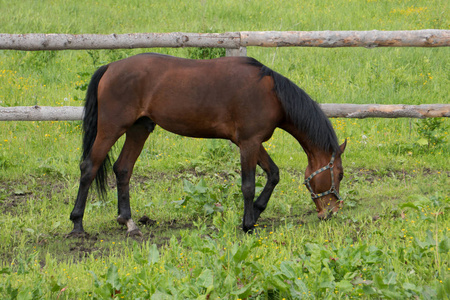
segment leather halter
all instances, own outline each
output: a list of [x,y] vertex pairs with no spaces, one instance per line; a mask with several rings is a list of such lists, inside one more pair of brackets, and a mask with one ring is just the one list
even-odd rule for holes
[[[325,166],[314,172],[307,178],[305,179],[304,183],[310,192],[313,201],[318,198],[331,194],[335,195],[339,201],[343,201],[335,187],[334,182],[333,169],[336,152],[333,152],[330,162]],[[331,186],[329,190],[318,194],[315,193],[312,188],[310,184],[310,182],[314,176],[315,176],[320,173],[325,171],[327,170],[330,169],[331,177]]]

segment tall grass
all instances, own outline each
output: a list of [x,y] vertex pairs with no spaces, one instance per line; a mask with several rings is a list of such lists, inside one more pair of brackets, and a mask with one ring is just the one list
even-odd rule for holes
[[[341,192],[346,200],[343,210],[330,222],[318,222],[309,194],[301,183],[307,157],[292,137],[280,130],[264,145],[281,170],[281,181],[260,221],[258,235],[244,236],[239,228],[243,205],[241,201],[238,151],[226,143],[180,137],[157,128],[150,136],[136,165],[131,190],[133,215],[136,220],[145,215],[156,223],[142,227],[144,240],[127,239],[115,221],[116,197],[113,188],[105,201],[100,201],[94,193],[89,197],[84,226],[91,235],[85,239],[65,239],[72,226],[68,219],[78,187],[81,135],[80,122],[1,122],[0,134],[0,295],[12,298],[167,298],[287,299],[308,298],[400,298],[449,299],[449,213],[448,179],[449,173],[448,120],[444,120],[438,133],[446,141],[439,145],[423,145],[423,122],[411,119],[332,119],[339,139],[350,139],[344,158],[345,177]],[[62,33],[201,32],[256,30],[379,30],[450,29],[448,1],[283,1],[279,2],[255,1],[109,1],[0,1],[1,33]],[[447,103],[450,83],[449,49],[399,48],[368,49],[262,48],[248,48],[248,54],[293,80],[320,103],[402,103],[406,104]],[[18,51],[0,51],[0,106],[42,105],[58,106],[83,104],[84,87],[97,66],[147,50],[191,58],[193,49],[139,49],[127,50],[22,52]],[[224,213],[205,214],[201,206],[205,199],[182,201],[197,196],[186,189],[183,180],[197,184],[202,178],[207,186],[202,196],[224,208]],[[263,173],[258,170],[258,188],[266,182]]]

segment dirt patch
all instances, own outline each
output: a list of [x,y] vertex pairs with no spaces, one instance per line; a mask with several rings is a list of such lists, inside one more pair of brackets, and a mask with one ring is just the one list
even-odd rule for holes
[[32,179],[20,182],[10,181],[0,181],[0,211],[4,214],[16,215],[18,208],[30,201],[40,201],[42,198],[51,199],[53,195],[63,193],[67,189],[66,182],[58,181],[51,177],[47,178]]
[[139,224],[141,225],[152,226],[156,224],[158,222],[155,220],[153,220],[148,217],[148,216],[145,215],[141,217],[138,221]]
[[[51,250],[54,256],[60,256],[64,261],[68,258],[73,260],[73,262],[78,262],[86,258],[91,256],[99,260],[110,255],[113,247],[129,247],[136,243],[139,245],[146,243],[156,244],[158,248],[164,247],[169,245],[171,238],[176,237],[180,242],[181,240],[179,232],[183,230],[195,229],[194,221],[188,220],[180,220],[174,219],[167,221],[158,222],[149,218],[145,214],[138,218],[143,237],[128,237],[126,233],[126,228],[119,225],[113,230],[110,229],[94,233],[89,233],[77,236],[69,236],[61,234],[57,234],[53,235],[53,239],[46,241],[48,249],[57,249],[55,254],[55,250]],[[272,217],[268,218],[261,218],[258,223],[258,231],[275,231],[277,227],[282,226],[287,223],[295,225],[304,225],[307,221],[306,217],[316,212],[312,210],[308,210],[304,214],[292,215],[281,218]],[[206,236],[213,236],[216,230],[211,220],[206,221],[207,229]],[[240,224],[235,227],[238,232],[242,231]],[[55,248],[55,244],[60,244]],[[44,253],[48,251],[41,251]]]
[[17,189],[11,189],[11,187],[3,185],[0,189],[0,211],[4,214],[10,214],[14,215],[18,211],[18,207],[26,204],[27,200],[33,193],[29,191],[25,191]]

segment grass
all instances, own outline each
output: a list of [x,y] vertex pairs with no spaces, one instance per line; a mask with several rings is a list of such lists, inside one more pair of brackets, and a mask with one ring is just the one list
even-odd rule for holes
[[[394,298],[448,299],[450,293],[449,238],[450,225],[448,120],[444,119],[434,134],[443,140],[436,145],[423,143],[425,123],[412,119],[332,119],[339,139],[348,138],[349,142],[343,161],[346,174],[341,187],[346,205],[335,218],[321,223],[302,181],[307,157],[292,137],[278,129],[265,146],[281,171],[281,180],[260,220],[258,235],[244,235],[240,228],[243,206],[240,190],[238,151],[226,142],[184,138],[157,128],[148,140],[135,168],[131,191],[133,216],[136,221],[142,218],[143,239],[126,238],[124,229],[115,222],[116,200],[113,177],[107,200],[101,200],[92,192],[86,209],[85,226],[89,236],[77,239],[65,237],[72,225],[68,218],[77,192],[81,138],[80,122],[1,122],[0,134],[0,296],[14,299],[101,299],[106,298],[187,299],[307,299]],[[60,1],[0,1],[2,16],[0,33],[57,33],[204,32],[255,30],[382,30],[450,29],[448,1],[314,1],[306,3],[287,1],[277,5],[262,1],[124,1],[80,1],[68,4]],[[366,49],[262,48],[248,48],[248,54],[293,80],[321,103],[356,103],[403,104],[447,103],[450,80],[449,49],[401,48]],[[22,52],[18,51],[0,51],[0,106],[45,105],[51,106],[83,105],[83,88],[96,68],[102,64],[148,50]],[[194,49],[150,49],[157,52],[186,57],[198,55]],[[220,204],[224,211],[209,214],[203,209],[205,204]],[[266,182],[262,172],[258,170],[259,186]],[[186,181],[198,187],[197,193]]]

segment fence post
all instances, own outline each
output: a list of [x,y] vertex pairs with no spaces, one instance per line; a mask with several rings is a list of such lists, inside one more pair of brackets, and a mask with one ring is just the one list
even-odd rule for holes
[[226,56],[247,56],[247,48],[245,47],[240,47],[236,49],[232,49],[228,48],[226,50]]

